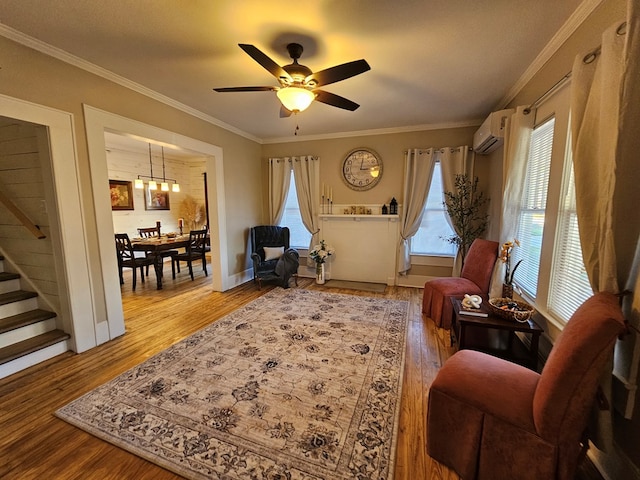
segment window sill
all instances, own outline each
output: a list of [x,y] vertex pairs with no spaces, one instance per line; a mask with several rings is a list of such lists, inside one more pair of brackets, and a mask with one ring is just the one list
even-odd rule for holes
[[435,266],[438,267],[453,267],[454,261],[454,256],[442,256],[422,254],[411,254],[410,259],[411,265]]

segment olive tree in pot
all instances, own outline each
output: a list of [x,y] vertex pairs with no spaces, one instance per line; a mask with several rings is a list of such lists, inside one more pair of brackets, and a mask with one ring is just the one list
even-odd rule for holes
[[488,223],[488,216],[485,212],[484,205],[489,201],[482,192],[477,192],[478,180],[476,176],[473,181],[465,174],[457,174],[454,181],[455,190],[444,192],[445,201],[443,203],[450,217],[455,234],[444,239],[457,246],[463,263],[469,248],[475,239],[481,236],[486,230]]

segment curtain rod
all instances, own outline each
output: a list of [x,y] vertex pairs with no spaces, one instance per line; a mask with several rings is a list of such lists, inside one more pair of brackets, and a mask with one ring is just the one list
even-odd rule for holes
[[[537,107],[544,102],[544,100],[550,96],[563,86],[572,77],[572,72],[570,71],[565,75],[524,110],[524,114],[529,114],[531,110]],[[596,60],[597,56],[601,53],[601,46],[599,46],[587,54],[583,58],[583,63],[589,64]],[[617,35],[625,35],[626,33],[627,21],[621,23],[616,30]]]

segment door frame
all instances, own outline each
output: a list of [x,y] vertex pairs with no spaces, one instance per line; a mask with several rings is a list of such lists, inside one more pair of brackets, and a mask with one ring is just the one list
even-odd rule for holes
[[185,148],[203,155],[207,160],[210,221],[212,287],[214,291],[226,291],[230,284],[228,271],[223,161],[223,149],[217,146],[83,104],[92,185],[94,208],[97,228],[106,313],[106,320],[96,323],[98,345],[123,334],[125,330],[121,291],[118,272],[109,194],[108,172],[104,132],[108,131],[140,137],[144,141],[151,140]]

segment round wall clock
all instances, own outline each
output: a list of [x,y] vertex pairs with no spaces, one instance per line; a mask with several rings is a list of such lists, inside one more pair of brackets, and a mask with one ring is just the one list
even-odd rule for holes
[[382,161],[379,155],[375,152],[369,149],[363,148],[359,148],[349,152],[343,162],[342,169],[342,177],[346,184],[354,190],[363,191],[373,188],[380,180],[383,168]]

